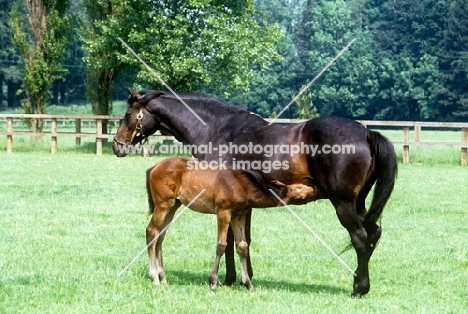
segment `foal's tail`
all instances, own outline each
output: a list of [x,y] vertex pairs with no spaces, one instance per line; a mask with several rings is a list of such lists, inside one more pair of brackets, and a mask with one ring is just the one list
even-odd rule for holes
[[376,181],[372,202],[368,212],[365,217],[364,226],[366,226],[370,223],[376,223],[381,215],[386,204],[393,190],[397,174],[397,160],[393,145],[386,137],[377,132],[369,131],[367,138],[374,156],[375,164],[374,170]]
[[149,207],[149,214],[153,214],[154,210],[154,202],[152,196],[150,184],[150,175],[151,171],[155,168],[155,166],[150,168],[146,171],[146,187],[148,199]]

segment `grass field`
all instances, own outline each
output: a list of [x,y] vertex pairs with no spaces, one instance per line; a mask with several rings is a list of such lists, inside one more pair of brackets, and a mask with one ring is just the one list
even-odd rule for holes
[[[147,277],[147,257],[145,252],[121,277],[117,276],[145,246],[145,228],[148,221],[144,171],[159,158],[96,156],[91,154],[62,151],[55,155],[44,152],[6,154],[2,149],[0,156],[0,313],[285,313],[464,313],[468,307],[468,205],[468,169],[453,164],[401,165],[396,189],[384,213],[382,222],[384,234],[370,264],[371,280],[371,293],[360,299],[350,299],[352,275],[330,255],[297,220],[284,208],[256,210],[253,215],[253,240],[251,252],[255,274],[252,280],[256,290],[252,293],[238,286],[230,287],[220,286],[216,294],[209,291],[207,279],[214,260],[216,236],[215,216],[186,211],[169,230],[164,246],[165,264],[169,285],[154,287]],[[348,243],[347,232],[340,226],[330,202],[324,200],[293,208],[336,252],[340,252]],[[354,250],[343,253],[342,257],[353,269],[356,265]],[[224,279],[224,263],[219,277]]]

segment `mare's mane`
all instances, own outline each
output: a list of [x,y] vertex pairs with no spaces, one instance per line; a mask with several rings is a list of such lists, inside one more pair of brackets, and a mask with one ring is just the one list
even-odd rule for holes
[[[250,114],[252,113],[243,108],[238,106],[231,105],[226,102],[216,98],[194,93],[181,93],[177,95],[183,100],[193,100],[191,107],[194,103],[196,104],[200,104],[202,108],[209,109],[210,111],[214,110],[224,112],[222,113],[243,114]],[[138,92],[143,97],[138,101],[142,106],[146,106],[151,101],[157,98],[177,100],[179,99],[172,94],[167,92],[154,90],[142,90]]]

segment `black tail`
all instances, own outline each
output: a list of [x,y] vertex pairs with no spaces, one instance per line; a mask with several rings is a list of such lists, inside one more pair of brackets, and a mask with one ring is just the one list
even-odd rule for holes
[[150,167],[146,172],[146,187],[148,199],[149,207],[149,214],[153,214],[154,210],[154,203],[151,192],[150,183],[150,174],[154,167]]
[[368,212],[365,217],[364,226],[365,226],[370,222],[376,223],[381,215],[386,204],[393,190],[397,174],[397,158],[392,143],[384,136],[377,132],[369,131],[368,136],[368,141],[374,154],[375,161],[375,165],[374,169],[376,177],[376,182],[372,202]]

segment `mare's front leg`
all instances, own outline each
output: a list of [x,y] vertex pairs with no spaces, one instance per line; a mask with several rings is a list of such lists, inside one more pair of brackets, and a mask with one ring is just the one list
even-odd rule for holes
[[213,268],[209,278],[210,289],[215,292],[217,288],[218,278],[219,265],[221,257],[223,256],[226,250],[227,242],[227,234],[231,218],[231,212],[228,208],[224,210],[219,210],[217,214],[218,234],[218,240],[216,250],[216,256]]
[[149,276],[152,280],[154,284],[158,285],[161,283],[167,283],[165,272],[163,267],[162,246],[166,232],[161,232],[173,219],[175,213],[181,204],[178,200],[169,204],[161,204],[157,206],[155,205],[152,217],[146,229],[146,240],[148,248],[149,266]]
[[246,215],[240,215],[232,217],[231,222],[231,226],[234,234],[236,245],[236,250],[238,254],[240,259],[241,271],[241,284],[245,286],[248,290],[253,290],[253,286],[251,283],[251,279],[248,272],[248,263],[247,263],[249,255],[249,245],[246,240],[245,229],[246,219]]

